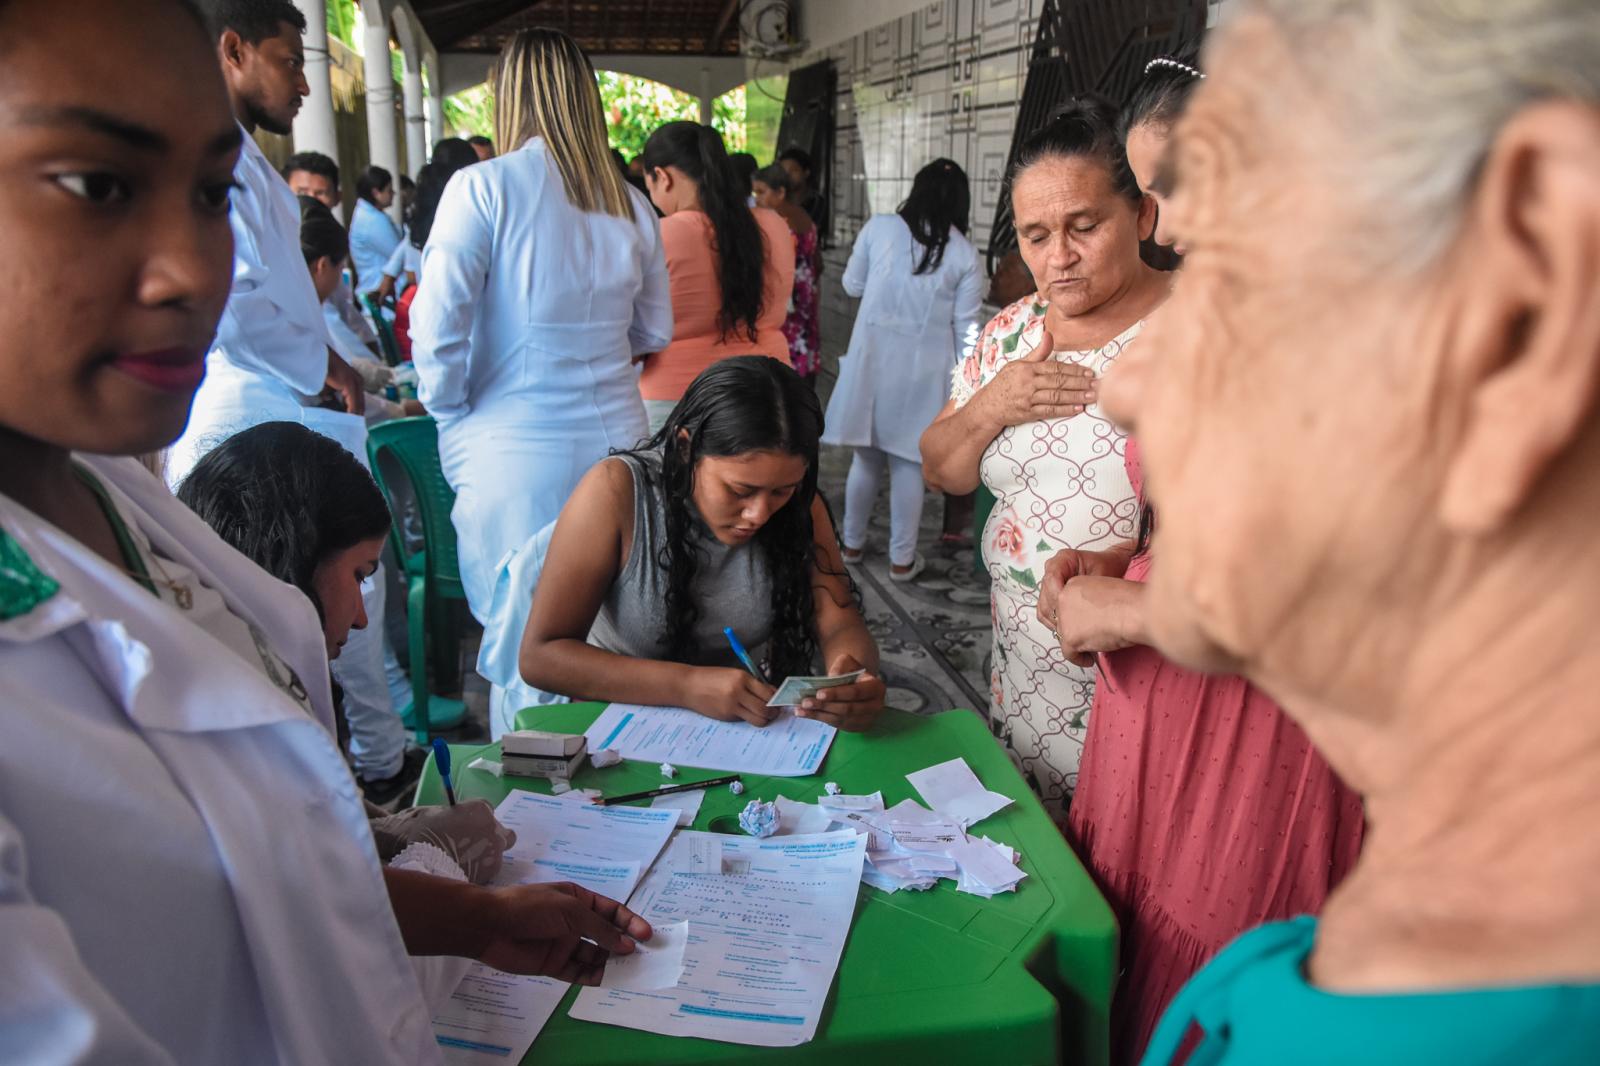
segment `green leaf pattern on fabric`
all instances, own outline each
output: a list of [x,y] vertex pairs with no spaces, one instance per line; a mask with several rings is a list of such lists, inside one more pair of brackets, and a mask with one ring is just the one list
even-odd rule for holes
[[56,594],[60,588],[59,583],[37,567],[18,542],[0,528],[0,622],[27,614]]

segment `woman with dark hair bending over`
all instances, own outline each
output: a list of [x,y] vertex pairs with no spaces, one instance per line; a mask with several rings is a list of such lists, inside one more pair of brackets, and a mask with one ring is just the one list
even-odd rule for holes
[[855,563],[864,556],[869,519],[887,467],[891,486],[890,579],[901,583],[914,579],[925,565],[915,549],[925,495],[919,438],[945,405],[948,381],[960,361],[972,352],[980,331],[982,272],[976,250],[965,237],[970,211],[969,185],[964,171],[950,159],[936,159],[917,172],[910,195],[895,214],[874,217],[861,229],[842,279],[846,293],[863,301],[828,409],[826,443],[852,447],[855,453],[847,480],[843,535],[845,560]]
[[686,707],[713,718],[765,725],[778,713],[765,705],[775,689],[743,669],[722,633],[732,627],[770,679],[813,672],[817,659],[829,674],[867,670],[855,684],[826,690],[796,712],[855,732],[868,729],[881,709],[886,687],[877,675],[878,657],[842,563],[829,513],[815,486],[822,413],[814,393],[789,367],[767,357],[735,357],[718,362],[695,378],[663,427],[642,448],[610,457],[588,472],[558,519],[524,633],[519,666],[527,684],[579,698]]
[[772,211],[750,208],[716,130],[687,121],[667,123],[651,134],[642,153],[650,198],[663,215],[660,234],[670,281],[674,327],[670,345],[645,358],[640,388],[652,432],[659,429],[691,381],[716,360],[739,354],[767,355],[789,362],[788,342],[782,331],[795,275],[794,244],[784,220]]

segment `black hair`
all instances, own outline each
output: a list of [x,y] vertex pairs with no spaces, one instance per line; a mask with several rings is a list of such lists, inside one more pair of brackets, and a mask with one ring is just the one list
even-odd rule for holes
[[393,183],[392,175],[387,169],[374,165],[367,168],[357,180],[356,189],[359,198],[377,206],[374,200],[374,191],[391,188]]
[[308,196],[298,196],[301,213],[300,241],[303,255],[308,266],[323,258],[327,258],[337,265],[348,259],[349,249],[348,233],[330,209],[320,201]]
[[247,44],[256,45],[269,38],[279,35],[285,22],[302,34],[308,29],[305,16],[291,0],[211,0],[209,24],[214,37],[219,37],[225,30],[232,30]]
[[815,171],[812,155],[800,147],[791,147],[784,150],[778,157],[778,162],[786,161],[793,161],[806,171],[809,178]]
[[425,246],[446,186],[454,173],[480,162],[470,143],[457,138],[445,138],[435,146],[433,158],[419,173],[410,224],[409,238],[414,247],[421,249]]
[[[691,593],[699,559],[692,532],[698,519],[692,509],[695,470],[700,458],[742,455],[755,451],[776,451],[804,458],[808,468],[798,489],[755,535],[754,542],[764,554],[773,576],[773,632],[768,655],[769,673],[775,677],[809,673],[816,655],[814,572],[828,565],[816,545],[811,506],[817,496],[819,442],[824,424],[822,407],[813,389],[789,366],[772,357],[751,355],[720,359],[694,378],[662,427],[634,452],[653,451],[661,455],[666,530],[656,562],[667,575],[665,640],[669,659],[686,663],[694,660],[693,628],[701,615]],[[856,586],[847,573],[840,573],[854,594]]]
[[921,168],[915,176],[910,194],[897,211],[923,250],[913,274],[931,273],[939,268],[952,228],[964,234],[968,229],[970,210],[970,192],[968,180],[962,168],[952,160],[940,157]]
[[473,135],[466,139],[469,145],[478,145],[493,148],[493,142],[488,136],[481,135]]
[[759,169],[759,165],[755,157],[747,152],[729,153],[728,158],[736,178],[742,187],[747,197],[753,193],[752,184],[754,176]]
[[1118,111],[1109,101],[1095,94],[1080,94],[1069,98],[1042,127],[1027,137],[1018,151],[1006,176],[1005,187],[1009,196],[1022,172],[1042,160],[1053,158],[1084,158],[1093,160],[1105,166],[1114,192],[1136,205],[1141,202],[1143,194],[1127,160],[1123,139],[1118,135]]
[[312,583],[317,565],[359,543],[388,533],[390,516],[386,501],[367,470],[340,444],[295,422],[264,422],[232,436],[205,455],[178,487],[177,498],[203,519],[224,540],[275,577],[296,587],[308,596],[321,617],[324,611]]
[[339,169],[337,163],[327,155],[314,151],[304,151],[291,155],[282,168],[281,172],[286,181],[293,172],[304,172],[328,179],[337,190],[339,182]]
[[674,121],[657,128],[648,139],[642,152],[646,173],[672,165],[698,184],[701,209],[709,216],[713,230],[712,247],[718,256],[721,300],[718,322],[721,340],[740,335],[754,343],[757,333],[757,324],[766,303],[764,280],[767,241],[737,184],[720,136],[713,128],[689,121]]
[[1181,114],[1190,96],[1203,76],[1196,65],[1192,51],[1184,58],[1165,56],[1158,57],[1147,64],[1143,76],[1119,113],[1118,134],[1125,143],[1129,133],[1137,126],[1147,124],[1169,127]]
[[752,178],[752,182],[759,181],[776,190],[781,190],[787,198],[793,194],[793,182],[788,172],[780,164],[774,163],[757,171]]
[[403,174],[399,178],[401,190],[405,190],[409,189],[414,191],[416,186],[412,178],[409,175]]

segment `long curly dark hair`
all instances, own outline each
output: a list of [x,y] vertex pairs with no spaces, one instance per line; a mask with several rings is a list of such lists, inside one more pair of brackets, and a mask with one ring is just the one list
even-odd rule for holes
[[807,470],[797,491],[758,532],[753,541],[764,553],[773,578],[773,634],[768,651],[768,671],[774,677],[810,673],[817,653],[813,591],[817,571],[844,577],[854,597],[858,591],[846,571],[832,569],[815,543],[811,504],[817,496],[819,442],[825,419],[816,393],[788,365],[767,356],[737,356],[717,361],[694,379],[662,428],[632,453],[654,452],[660,454],[665,500],[665,537],[656,562],[667,575],[666,618],[663,638],[670,661],[691,662],[696,658],[693,632],[700,613],[691,591],[701,554],[695,539],[697,516],[692,505],[696,465],[702,457],[731,457],[757,451],[775,451],[804,458]]

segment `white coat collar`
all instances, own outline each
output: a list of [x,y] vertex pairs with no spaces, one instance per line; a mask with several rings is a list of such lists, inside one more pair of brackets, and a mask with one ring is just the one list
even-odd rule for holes
[[[18,542],[33,564],[60,584],[60,589],[29,612],[0,623],[0,643],[27,643],[49,637],[81,624],[88,626],[96,671],[133,719],[145,727],[187,732],[223,730],[273,723],[299,714],[295,704],[284,698],[239,699],[237,692],[219,692],[213,700],[194,699],[195,677],[179,677],[151,669],[151,649],[178,640],[189,648],[206,645],[206,657],[237,656],[213,637],[187,623],[180,611],[153,596],[118,569],[57,528],[4,496],[0,496],[0,528]],[[316,613],[301,592],[276,580],[226,543],[170,493],[164,484],[133,460],[78,455],[114,497],[125,514],[159,552],[193,571],[199,580],[221,593],[230,610],[259,633],[300,679],[316,719],[332,734],[333,712],[325,649]]]

